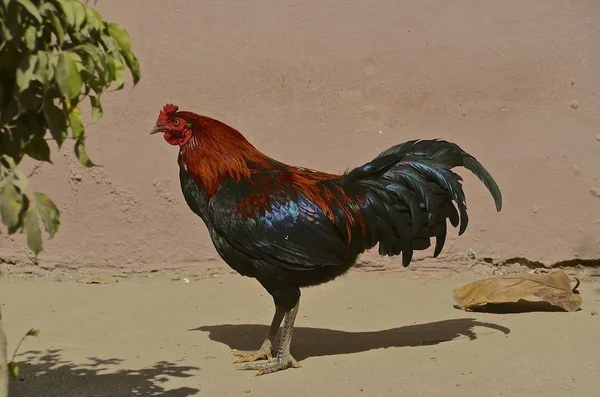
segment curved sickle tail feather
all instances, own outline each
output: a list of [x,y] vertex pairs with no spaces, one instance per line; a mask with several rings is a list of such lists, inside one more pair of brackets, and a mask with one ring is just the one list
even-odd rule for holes
[[502,207],[502,196],[498,186],[492,177],[479,161],[455,144],[442,140],[413,140],[392,147],[382,152],[370,162],[344,175],[341,181],[344,189],[362,199],[357,206],[363,217],[365,225],[362,249],[368,249],[379,243],[379,254],[392,256],[402,254],[404,267],[410,263],[414,250],[424,250],[431,245],[430,238],[435,236],[436,242],[433,256],[437,257],[441,253],[447,235],[446,218],[455,227],[459,228],[459,235],[465,233],[468,223],[466,200],[459,175],[452,171],[453,167],[463,166],[479,178],[491,193],[498,212]]

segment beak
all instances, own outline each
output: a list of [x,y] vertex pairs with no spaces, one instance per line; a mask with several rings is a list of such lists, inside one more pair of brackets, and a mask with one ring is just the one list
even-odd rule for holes
[[150,134],[155,134],[159,132],[162,132],[163,131],[161,127],[157,125],[156,125],[151,129]]

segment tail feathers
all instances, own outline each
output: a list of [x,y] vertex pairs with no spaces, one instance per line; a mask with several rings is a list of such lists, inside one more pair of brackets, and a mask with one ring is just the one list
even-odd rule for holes
[[468,156],[463,158],[463,166],[469,170],[479,178],[489,190],[494,200],[497,212],[501,211],[502,205],[502,195],[500,190],[498,186],[495,181],[489,173],[483,166],[483,165],[472,156]]
[[[421,161],[425,159],[433,160],[436,163],[443,164],[449,169],[460,166],[464,167],[470,171],[480,179],[489,190],[494,200],[497,212],[502,209],[502,195],[500,190],[494,179],[477,159],[460,148],[457,144],[443,140],[437,139],[433,140],[413,140],[397,145],[393,146],[379,154],[371,163],[375,162],[381,164],[390,165],[388,169],[394,166],[392,158],[395,158],[397,163],[404,160],[417,159]],[[386,162],[381,160],[386,158]]]
[[379,254],[392,256],[401,254],[404,267],[410,263],[414,250],[425,250],[431,245],[430,238],[435,236],[436,240],[433,257],[437,257],[442,251],[447,235],[447,227],[446,220],[459,229],[459,236],[464,233],[468,224],[468,219],[466,200],[459,175],[452,171],[453,167],[463,166],[479,178],[490,192],[494,200],[497,211],[502,209],[502,197],[499,187],[486,169],[472,156],[453,143],[441,140],[413,140],[390,148],[384,151],[370,162],[349,172],[342,177],[341,183],[347,190],[355,192],[365,200],[361,207],[366,223],[364,242],[367,249],[379,243]]

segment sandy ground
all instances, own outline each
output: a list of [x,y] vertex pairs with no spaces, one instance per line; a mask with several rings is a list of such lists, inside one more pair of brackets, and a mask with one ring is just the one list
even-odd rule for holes
[[479,395],[484,390],[488,396],[597,396],[600,383],[600,315],[594,315],[600,308],[600,282],[584,282],[580,288],[585,303],[579,312],[469,313],[454,308],[450,290],[470,279],[413,278],[405,274],[383,273],[353,273],[333,283],[304,291],[291,351],[304,367],[258,377],[252,372],[234,370],[229,348],[257,348],[273,313],[270,297],[252,280],[233,275],[184,282],[163,277],[122,279],[117,284],[89,285],[73,282],[54,282],[37,279],[0,282],[0,296],[12,349],[19,337],[31,327],[41,328],[41,337],[27,339],[21,349],[21,379],[12,383],[12,396],[162,396],[169,397],[258,395],[323,396],[337,394],[347,396],[385,395],[422,396],[456,396]]

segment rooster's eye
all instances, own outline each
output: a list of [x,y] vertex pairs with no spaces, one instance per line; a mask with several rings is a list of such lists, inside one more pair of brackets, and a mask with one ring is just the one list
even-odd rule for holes
[[179,119],[175,119],[173,122],[173,124],[174,126],[178,126],[180,123]]

